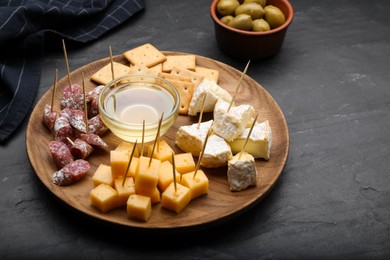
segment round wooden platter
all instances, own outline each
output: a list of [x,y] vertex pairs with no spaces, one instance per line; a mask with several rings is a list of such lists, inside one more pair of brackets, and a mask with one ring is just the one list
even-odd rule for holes
[[[178,215],[161,207],[160,203],[153,205],[151,218],[146,223],[134,221],[128,218],[125,208],[119,208],[103,214],[90,205],[89,193],[93,186],[91,178],[100,163],[109,165],[109,153],[96,150],[87,158],[91,166],[85,177],[71,186],[58,186],[52,183],[53,173],[57,170],[53,162],[48,146],[49,142],[53,140],[53,136],[50,132],[42,123],[42,117],[44,106],[51,103],[52,87],[46,92],[35,107],[29,120],[26,136],[26,143],[28,155],[32,166],[38,177],[49,190],[62,201],[77,210],[102,221],[133,228],[158,230],[187,228],[222,223],[242,213],[259,202],[274,186],[282,172],[287,160],[289,148],[289,136],[287,124],[282,111],[270,94],[261,86],[249,76],[245,76],[240,86],[239,93],[234,101],[236,105],[247,103],[253,105],[258,115],[258,122],[269,120],[272,133],[271,160],[256,159],[256,164],[258,175],[258,185],[239,192],[230,191],[227,176],[227,167],[215,169],[203,169],[209,179],[209,194],[195,199]],[[201,56],[196,56],[196,65],[208,68],[217,69],[220,73],[218,84],[227,90],[233,95],[241,72],[223,63]],[[85,77],[86,91],[98,86],[90,80],[90,76],[109,62],[109,57],[91,63],[71,72],[72,83],[77,83],[81,85],[83,71]],[[183,152],[175,144],[175,134],[180,126],[197,123],[198,117],[180,115],[175,123],[163,137],[177,153]],[[68,78],[64,77],[58,81],[54,109],[60,110],[60,98],[63,89],[68,83]],[[112,150],[122,141],[109,131],[102,137]],[[114,56],[115,61],[125,64],[129,64],[122,55]],[[203,121],[211,119],[213,113],[204,113]],[[167,55],[179,55],[184,53],[163,52]]]

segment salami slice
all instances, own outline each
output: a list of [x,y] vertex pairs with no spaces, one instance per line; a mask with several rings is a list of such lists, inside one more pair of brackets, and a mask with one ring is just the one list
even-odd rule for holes
[[88,120],[89,132],[91,134],[96,134],[100,136],[101,136],[108,131],[108,129],[101,119],[100,115],[97,115]]
[[64,167],[66,165],[73,161],[73,157],[69,148],[65,143],[58,141],[51,141],[49,144],[49,148],[52,155],[53,160],[57,168],[60,169]]
[[90,163],[89,165],[88,161],[82,159],[78,159],[66,165],[58,171],[57,171],[53,174],[52,181],[55,184],[60,186],[64,186],[72,184],[80,180],[86,173],[90,168]]
[[93,147],[86,142],[80,139],[76,139],[75,138],[74,143],[70,148],[70,151],[73,156],[77,159],[84,159],[88,157],[92,152],[93,151]]
[[69,120],[72,114],[73,110],[74,109],[69,108],[65,108],[61,110],[59,114],[60,117],[64,117],[68,119]]
[[85,123],[86,121],[84,112],[80,110],[73,109],[70,116],[69,121],[70,125],[81,132],[86,133],[86,125]]
[[100,85],[96,87],[93,90],[89,91],[86,97],[86,99],[88,106],[88,114],[89,118],[91,118],[99,114],[98,101],[100,92],[104,87],[104,85]]
[[84,141],[91,145],[91,146],[98,147],[104,150],[108,151],[108,146],[101,137],[95,134],[81,134],[79,138]]
[[56,111],[52,111],[51,106],[47,104],[46,103],[44,110],[43,117],[42,121],[45,126],[50,130],[52,130],[54,127],[55,122],[58,114]]
[[60,141],[68,145],[68,146],[72,146],[71,145],[67,139],[67,138],[71,138],[69,139],[73,140],[75,139],[75,133],[67,118],[61,116],[59,117],[58,117],[54,125],[55,140]]
[[61,98],[61,109],[68,108],[74,109],[83,110],[84,104],[84,97],[82,89],[79,84],[72,84],[72,88],[71,89],[69,85],[64,88],[62,97]]

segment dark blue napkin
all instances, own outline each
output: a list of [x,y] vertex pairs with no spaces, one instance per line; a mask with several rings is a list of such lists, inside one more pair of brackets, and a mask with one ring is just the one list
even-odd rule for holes
[[85,43],[94,40],[121,23],[145,7],[144,0],[23,0],[1,0],[0,5],[0,142],[7,140],[20,124],[29,112],[35,98],[41,74],[41,58],[45,36],[49,34],[58,35],[65,39],[81,43]]

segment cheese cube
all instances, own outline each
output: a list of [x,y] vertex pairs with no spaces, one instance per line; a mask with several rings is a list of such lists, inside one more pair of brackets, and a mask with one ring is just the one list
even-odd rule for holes
[[118,151],[112,150],[114,151],[110,151],[110,152],[111,171],[113,179],[115,179],[121,176],[124,176],[129,162],[130,155],[125,151]]
[[231,149],[227,142],[221,137],[218,136],[214,134],[213,134],[209,136],[203,156],[200,164],[202,167],[211,168],[215,168],[219,167],[226,166],[228,161],[232,158],[232,154]]
[[212,112],[219,98],[229,103],[231,102],[232,98],[229,92],[222,88],[215,82],[210,80],[204,79],[198,86],[195,90],[192,97],[189,108],[188,114],[194,116],[202,110],[202,106],[204,97],[206,96],[206,98],[203,109],[203,112]]
[[113,186],[114,182],[111,172],[111,167],[107,165],[101,164],[99,166],[92,177],[93,186],[96,187],[100,184],[102,183],[106,184],[110,186]]
[[152,194],[157,187],[159,171],[160,171],[160,167],[161,163],[160,160],[158,160],[153,158],[149,166],[149,164],[150,158],[148,157],[140,156],[139,161],[136,173],[135,182],[135,187],[136,193],[143,192],[145,192],[149,194]]
[[92,206],[96,208],[103,213],[105,213],[117,207],[118,205],[118,192],[112,187],[106,184],[101,184],[91,190],[90,193],[90,201]]
[[178,183],[176,184],[177,190],[175,190],[174,185],[174,183],[171,183],[165,190],[162,194],[161,205],[164,208],[174,212],[179,213],[187,206],[191,199],[191,193],[190,189]]
[[134,179],[131,177],[126,177],[126,179],[124,183],[123,183],[124,177],[120,177],[116,179],[115,178],[115,182],[114,186],[118,193],[118,206],[126,206],[126,203],[128,199],[131,194],[135,194],[135,190]]
[[195,162],[191,153],[182,153],[180,154],[176,154],[174,155],[175,161],[175,167],[177,171],[181,174],[182,174],[195,170]]
[[190,172],[182,175],[182,184],[187,187],[191,190],[191,200],[201,196],[207,194],[209,189],[209,180],[206,175],[202,170],[198,170],[194,178],[194,174],[196,172]]
[[185,152],[190,152],[194,156],[199,156],[200,152],[202,151],[204,142],[207,134],[212,124],[213,120],[210,120],[205,122],[200,123],[198,129],[198,123],[193,124],[191,125],[181,126],[176,133],[176,138],[175,142],[178,147]]
[[[263,158],[267,160],[270,158],[270,151],[272,140],[272,132],[268,120],[261,123],[256,122],[253,128],[244,151],[248,152],[250,154],[255,158]],[[245,128],[241,135],[240,135],[235,139],[229,143],[234,154],[240,152],[246,140],[250,130],[250,126],[249,128]]]
[[234,156],[228,163],[228,173],[227,171],[229,185],[231,191],[240,191],[245,189],[251,186],[257,186],[257,171],[255,163],[254,157],[246,152],[242,152],[241,158],[240,156],[241,152]]
[[[161,161],[161,162],[166,161],[172,161],[172,153],[174,152],[173,150],[168,144],[165,140],[160,140],[156,145],[153,155],[153,158],[155,158]],[[148,146],[148,157],[151,157],[153,148],[153,144],[152,144]]]
[[127,214],[129,218],[138,221],[147,222],[150,218],[152,212],[151,203],[151,199],[148,197],[140,195],[134,194],[133,194],[129,196],[127,203]]
[[161,196],[160,192],[157,187],[152,191],[138,190],[138,192],[136,194],[145,196],[150,197],[151,201],[152,205],[153,204],[157,203],[161,201]]
[[242,133],[245,128],[247,124],[251,119],[255,112],[254,108],[250,105],[246,104],[238,106],[232,106],[227,114],[230,103],[226,102],[220,98],[215,105],[214,114],[214,120],[213,129],[216,134],[223,138],[227,141],[232,141]]
[[[134,147],[135,143],[129,143],[131,142],[122,141],[115,149],[115,151],[123,151],[128,152],[128,153],[130,156],[132,152]],[[139,152],[137,148],[136,149],[133,156],[135,157],[139,157]]]
[[[161,163],[158,182],[158,187],[160,191],[164,191],[169,185],[169,184],[173,182],[173,166],[169,161],[165,161]],[[175,172],[176,176],[180,176],[180,174],[175,168]]]

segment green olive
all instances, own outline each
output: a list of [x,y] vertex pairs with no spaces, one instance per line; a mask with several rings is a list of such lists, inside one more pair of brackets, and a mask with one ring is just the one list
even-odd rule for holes
[[250,15],[246,14],[240,14],[236,16],[228,23],[228,26],[230,26],[237,29],[242,30],[250,31],[252,27],[252,19]]
[[235,9],[235,14],[236,16],[240,14],[247,14],[251,16],[253,20],[262,18],[264,14],[264,10],[260,4],[254,3],[244,3],[240,5]]
[[261,18],[262,19],[257,19],[252,22],[252,30],[257,32],[266,31],[270,30],[270,26],[265,20]]
[[283,13],[278,7],[271,5],[267,5],[264,9],[265,13],[264,18],[269,24],[271,28],[272,29],[276,28],[282,25],[285,21],[285,17]]
[[217,4],[217,12],[220,16],[233,15],[235,10],[240,4],[238,0],[219,0],[219,2]]
[[227,26],[229,22],[233,19],[234,19],[234,17],[230,15],[226,15],[228,16],[225,16],[220,19],[222,23],[226,24]]
[[247,3],[252,2],[260,4],[263,8],[266,6],[267,2],[267,0],[245,0],[244,3]]

